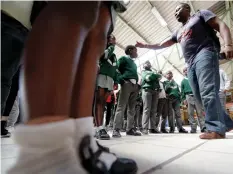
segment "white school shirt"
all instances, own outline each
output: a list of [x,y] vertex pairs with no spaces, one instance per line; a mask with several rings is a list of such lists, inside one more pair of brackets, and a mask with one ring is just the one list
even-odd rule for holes
[[220,77],[220,90],[219,91],[229,90],[230,88],[230,81],[227,76],[227,74],[223,71],[225,70],[219,69]]

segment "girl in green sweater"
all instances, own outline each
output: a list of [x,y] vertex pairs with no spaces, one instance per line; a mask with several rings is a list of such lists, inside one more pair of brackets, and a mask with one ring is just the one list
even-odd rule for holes
[[107,98],[110,94],[110,92],[114,90],[112,88],[117,89],[117,83],[115,86],[114,83],[116,80],[116,69],[117,61],[116,56],[114,53],[116,40],[114,36],[113,35],[109,35],[107,39],[107,47],[99,62],[99,72],[97,77],[97,81],[96,104],[96,108],[95,112],[96,118],[95,117],[97,127],[96,138],[101,139],[107,140],[111,139],[104,127],[102,126],[103,122],[104,109],[106,102]]

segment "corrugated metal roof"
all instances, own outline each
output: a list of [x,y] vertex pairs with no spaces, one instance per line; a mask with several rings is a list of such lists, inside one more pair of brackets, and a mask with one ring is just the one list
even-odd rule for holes
[[[178,5],[179,1],[131,1],[126,12],[119,15],[116,22],[116,26],[113,34],[116,36],[117,42],[116,53],[117,57],[124,56],[124,48],[128,45],[134,44],[138,41],[146,43],[158,43],[164,40],[170,36],[172,32],[179,28],[181,24],[177,22],[174,16],[175,7]],[[161,68],[165,65],[164,71],[171,70],[173,69],[177,76],[181,77],[181,75],[178,71],[182,71],[184,64],[184,59],[180,58],[182,54],[178,45],[178,50],[175,48],[172,53],[172,58],[168,61],[175,66],[178,70],[174,70],[174,67],[168,63],[166,59],[164,59],[162,55],[166,56],[172,51],[167,50],[163,52],[158,55],[158,64],[155,56],[151,56],[149,50],[145,49],[138,49],[139,59],[136,61],[139,66],[138,70],[140,73],[141,66],[138,64],[142,64],[146,59],[146,56],[151,61],[152,65],[155,69]],[[218,15],[222,15],[226,10],[225,1],[182,1],[190,4],[194,9],[196,11],[200,9],[209,9]],[[167,23],[169,25],[163,28],[159,22],[151,11],[151,10],[154,5],[158,11]],[[177,55],[180,54],[180,56]]]
[[[174,32],[180,25],[175,19],[174,14],[174,10],[176,6],[180,3],[176,1],[131,1],[127,7],[127,11],[124,13],[119,15],[116,22],[116,27],[113,34],[115,35],[119,44],[123,47],[125,47],[130,44],[135,44],[136,41],[139,41],[151,43],[157,43],[162,41],[166,38],[170,36],[172,32]],[[202,9],[206,9],[212,7],[213,12],[222,13],[225,7],[225,2],[219,1],[221,2],[215,1],[191,1],[192,4],[195,10]],[[152,14],[151,10],[154,5],[158,11],[168,24],[168,27],[162,27],[156,17]],[[145,53],[145,51],[138,54],[141,55]],[[183,1],[186,2],[188,1]]]

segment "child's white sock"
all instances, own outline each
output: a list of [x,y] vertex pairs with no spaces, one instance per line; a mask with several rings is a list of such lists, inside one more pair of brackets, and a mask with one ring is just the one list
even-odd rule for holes
[[80,164],[80,160],[77,154],[76,144],[74,138],[76,133],[75,121],[76,120],[72,119],[52,123],[36,125],[24,125],[16,127],[14,134],[14,138],[16,142],[19,146],[19,154],[16,163],[8,172],[8,174],[65,174],[72,174],[76,173],[81,174],[85,174],[87,173]]

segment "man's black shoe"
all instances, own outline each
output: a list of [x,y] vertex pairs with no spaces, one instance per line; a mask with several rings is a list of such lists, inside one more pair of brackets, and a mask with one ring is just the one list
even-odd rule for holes
[[5,121],[1,121],[1,138],[9,138],[11,135],[11,133],[6,129],[7,121],[3,120]]
[[191,130],[190,133],[194,133],[193,134],[198,132],[195,131],[197,130]]
[[203,133],[207,131],[206,127],[205,127],[201,129],[202,134]]
[[164,134],[170,133],[165,129],[161,129],[161,133],[166,133]]
[[120,158],[116,157],[116,161],[114,161],[109,170],[106,166],[106,164],[107,158],[104,162],[103,159],[99,157],[104,153],[115,156],[116,155],[112,154],[101,147],[95,153],[93,150],[91,146],[91,137],[89,136],[85,136],[82,140],[78,148],[78,154],[81,160],[81,163],[85,170],[90,174],[123,174],[127,173],[132,174],[136,174],[138,168],[136,162],[133,160],[124,158]]
[[187,131],[183,128],[182,127],[179,131],[179,133],[188,133],[188,131]]
[[120,138],[121,136],[119,129],[117,129],[113,130],[113,132],[112,137],[115,138]]
[[174,133],[176,131],[174,129],[170,129],[169,133]]
[[126,135],[139,136],[141,136],[141,133],[138,132],[133,128],[131,129],[130,130],[126,132]]
[[106,130],[104,129],[100,129],[102,130],[97,131],[96,138],[102,140],[109,140],[110,138],[110,137]]
[[155,129],[151,129],[150,128],[149,133],[153,134],[157,134],[161,133],[159,130]]

